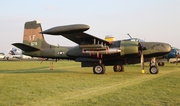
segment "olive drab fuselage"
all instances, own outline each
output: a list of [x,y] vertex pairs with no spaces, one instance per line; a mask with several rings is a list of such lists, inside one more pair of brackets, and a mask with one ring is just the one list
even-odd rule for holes
[[[104,40],[83,32],[91,28],[87,25],[82,24],[78,24],[63,26],[54,27],[44,31],[42,31],[41,25],[39,22],[35,21],[29,21],[31,22],[26,22],[24,28],[23,43],[14,43],[13,45],[19,48],[23,51],[23,54],[28,55],[34,57],[50,58],[55,59],[67,59],[74,60],[78,62],[81,62],[82,67],[87,67],[92,66],[99,63],[106,65],[110,65],[119,64],[123,65],[126,64],[131,64],[140,63],[140,59],[143,54],[144,58],[145,56],[144,61],[149,61],[150,58],[155,57],[161,56],[165,55],[171,51],[171,47],[169,44],[160,42],[141,42],[125,40],[109,41]],[[48,44],[45,40],[43,34],[60,35],[78,44],[78,45],[73,47],[61,46],[56,46]],[[96,68],[93,69],[96,71]]]

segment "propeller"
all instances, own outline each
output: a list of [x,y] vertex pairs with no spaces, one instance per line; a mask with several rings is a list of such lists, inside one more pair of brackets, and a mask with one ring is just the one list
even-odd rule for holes
[[[140,52],[140,59],[142,72],[142,73],[146,72],[144,70],[144,57],[143,50],[147,50],[147,48],[141,45],[143,44],[138,40],[137,41],[139,44],[139,48],[138,48]],[[128,32],[127,34],[130,38],[131,39],[133,38],[131,36]]]
[[141,42],[139,42],[139,46],[140,56],[141,65],[142,73],[146,72],[144,70],[144,57],[143,50],[147,50],[147,48],[143,46],[142,46]]

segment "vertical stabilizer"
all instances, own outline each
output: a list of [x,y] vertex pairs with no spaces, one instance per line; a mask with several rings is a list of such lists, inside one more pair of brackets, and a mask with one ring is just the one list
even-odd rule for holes
[[26,45],[34,47],[39,49],[41,48],[45,48],[49,47],[49,44],[45,42],[47,41],[44,40],[44,37],[42,33],[41,34],[42,30],[40,22],[36,21],[29,21],[31,22],[26,22],[24,27],[24,31],[23,44],[27,44]]

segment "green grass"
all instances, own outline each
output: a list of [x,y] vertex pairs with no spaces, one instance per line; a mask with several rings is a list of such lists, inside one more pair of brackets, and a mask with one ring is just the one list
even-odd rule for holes
[[141,74],[141,68],[139,64],[135,65],[126,65],[124,73],[113,72],[112,67],[106,67],[106,74],[102,75],[96,75],[92,73],[92,68],[81,68],[79,63],[71,61],[64,61],[54,62],[53,66],[54,70],[50,70],[50,61],[44,61],[41,65],[39,61],[0,61],[0,106],[65,106],[92,106],[96,105],[101,106],[109,106],[130,105],[134,105],[141,106],[139,105],[156,106],[167,106],[180,105],[180,83],[179,85],[180,77],[180,65],[166,63],[164,67],[159,67],[160,71],[158,75],[153,75],[149,74],[148,64],[145,64],[145,74]]

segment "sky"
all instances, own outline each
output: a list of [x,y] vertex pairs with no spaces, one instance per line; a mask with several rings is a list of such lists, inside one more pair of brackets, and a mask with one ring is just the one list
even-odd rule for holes
[[[86,24],[90,26],[90,29],[86,33],[90,34],[99,38],[103,39],[107,35],[115,36],[115,40],[128,39],[127,32],[133,37],[137,37],[146,41],[157,42],[162,42],[169,43],[173,47],[180,48],[180,0],[95,0],[97,1],[89,0],[0,0],[0,52],[7,52],[11,47],[13,43],[22,43],[23,38],[24,26],[24,22],[30,21],[37,20],[41,22],[42,28],[44,30],[57,26],[73,24]],[[78,44],[76,44],[69,40],[60,36],[44,35],[47,42],[54,45],[70,46],[74,46]]]

